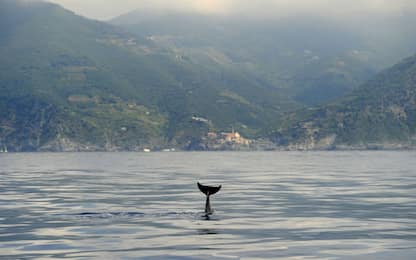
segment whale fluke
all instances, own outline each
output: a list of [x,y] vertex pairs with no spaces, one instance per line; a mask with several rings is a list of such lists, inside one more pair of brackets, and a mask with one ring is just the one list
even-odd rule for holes
[[205,212],[205,213],[207,216],[213,213],[213,210],[211,209],[210,200],[210,196],[215,194],[216,193],[220,190],[222,186],[207,186],[203,185],[198,182],[197,184],[200,191],[206,195]]
[[211,195],[215,194],[216,193],[220,190],[222,186],[221,185],[219,186],[207,186],[203,185],[198,182],[198,187],[201,192],[208,196]]

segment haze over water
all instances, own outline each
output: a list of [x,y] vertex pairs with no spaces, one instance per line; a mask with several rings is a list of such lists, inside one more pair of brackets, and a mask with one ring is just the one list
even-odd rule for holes
[[[416,259],[416,152],[333,152],[179,153],[99,153],[77,154],[0,154],[0,258],[9,259],[39,258],[44,259],[62,258],[75,259],[87,258],[110,259],[349,259]],[[209,221],[203,217],[204,197],[195,186],[197,181],[207,184],[223,184],[222,190],[211,199],[212,206],[216,211]]]

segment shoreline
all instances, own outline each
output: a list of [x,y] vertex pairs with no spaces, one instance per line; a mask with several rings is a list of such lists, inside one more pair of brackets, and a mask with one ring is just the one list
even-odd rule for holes
[[409,152],[416,151],[416,147],[406,148],[352,148],[336,149],[289,149],[285,148],[277,149],[268,149],[262,150],[256,149],[234,150],[229,149],[227,150],[192,150],[178,149],[174,151],[154,150],[147,151],[121,150],[77,150],[65,151],[49,150],[27,151],[18,151],[0,152],[0,155],[15,154],[20,154],[35,153],[39,154],[46,153],[58,153],[56,154],[65,153],[138,153],[142,154],[161,153],[169,154],[170,153],[211,153],[215,152],[222,153],[254,153],[261,152],[265,153],[282,152],[404,152],[408,151]]

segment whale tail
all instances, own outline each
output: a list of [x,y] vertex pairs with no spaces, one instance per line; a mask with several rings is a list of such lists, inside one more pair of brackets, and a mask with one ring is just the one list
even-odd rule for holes
[[219,185],[221,186],[207,186],[203,185],[198,182],[198,187],[201,192],[208,196],[213,195],[218,192],[221,188],[223,186]]
[[198,187],[200,191],[206,195],[205,212],[206,215],[205,216],[207,217],[212,214],[213,214],[213,211],[210,204],[210,196],[215,194],[216,193],[221,189],[221,185],[219,186],[207,186],[203,185],[198,182]]

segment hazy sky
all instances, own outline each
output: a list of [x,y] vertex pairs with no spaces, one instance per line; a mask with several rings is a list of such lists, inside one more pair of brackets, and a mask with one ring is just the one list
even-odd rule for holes
[[364,14],[367,15],[375,14],[382,15],[399,15],[405,11],[416,10],[416,0],[50,0],[48,1],[58,3],[80,14],[91,18],[105,20],[139,8],[187,11],[202,13],[231,14],[237,14],[255,16],[259,15],[278,16],[285,16],[297,14],[310,14],[336,16],[345,18]]

